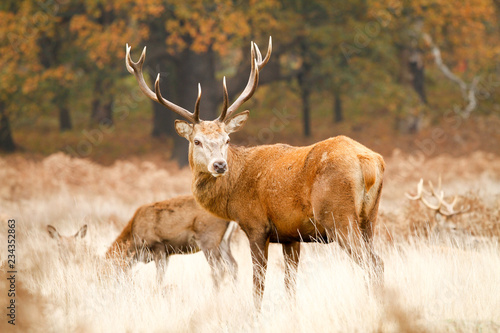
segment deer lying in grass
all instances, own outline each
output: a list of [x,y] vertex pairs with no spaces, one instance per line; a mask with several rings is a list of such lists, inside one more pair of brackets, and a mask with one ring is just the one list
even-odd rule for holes
[[143,206],[138,208],[133,217],[106,253],[106,257],[117,259],[123,264],[130,265],[134,259],[145,263],[155,260],[157,271],[157,279],[160,284],[170,255],[177,254],[188,254],[203,251],[211,267],[213,280],[216,287],[223,276],[226,268],[230,270],[235,280],[237,273],[237,264],[231,253],[230,244],[231,236],[237,226],[235,222],[230,222],[216,217],[201,208],[196,202],[192,196],[183,196]]
[[[459,196],[455,196],[451,203],[447,203],[444,199],[444,191],[442,191],[442,184],[441,177],[439,177],[437,191],[434,187],[431,181],[428,182],[430,190],[430,192],[424,189],[424,180],[421,178],[417,186],[417,195],[412,195],[408,193],[405,193],[408,199],[416,201],[421,201],[425,206],[434,211],[435,217],[436,222],[439,223],[442,219],[438,216],[443,216],[446,221],[453,216],[464,213],[468,211],[470,207],[461,207],[460,209],[456,210],[454,206],[457,202]],[[436,228],[436,224],[433,224],[432,229]]]
[[60,235],[56,228],[51,225],[47,225],[47,231],[50,237],[56,240],[58,247],[61,259],[66,262],[67,262],[70,256],[74,258],[77,256],[77,252],[82,249],[78,248],[78,244],[79,240],[83,239],[87,234],[87,226],[86,224],[80,228],[80,230],[73,235],[69,236]]
[[323,241],[337,241],[358,264],[364,262],[360,253],[368,254],[369,271],[375,273],[378,279],[383,276],[383,262],[373,251],[372,240],[382,187],[382,182],[385,165],[382,157],[354,140],[340,135],[307,147],[294,147],[282,144],[266,145],[246,148],[229,145],[229,135],[242,127],[249,117],[249,111],[234,113],[253,94],[258,84],[259,72],[267,63],[271,54],[272,44],[270,38],[268,51],[264,60],[255,42],[251,44],[251,73],[246,88],[233,104],[229,106],[225,77],[223,81],[224,101],[221,117],[212,121],[201,121],[199,117],[200,88],[193,113],[163,98],[159,88],[159,74],[155,84],[155,93],[150,89],[143,78],[142,69],[145,58],[145,48],[138,62],[133,62],[130,57],[130,47],[126,47],[126,67],[136,78],[142,91],[150,98],[189,121],[175,120],[175,127],[178,134],[189,141],[189,161],[192,172],[192,191],[198,203],[207,210],[223,219],[237,221],[248,237],[252,253],[255,303],[259,309],[263,294],[269,242],[282,243],[286,262],[285,279],[289,292],[294,289],[291,277],[297,269],[300,253],[300,242]]

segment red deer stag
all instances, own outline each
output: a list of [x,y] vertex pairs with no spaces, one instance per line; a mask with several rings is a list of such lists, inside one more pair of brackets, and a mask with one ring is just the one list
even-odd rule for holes
[[126,67],[136,78],[141,89],[148,97],[188,120],[175,120],[175,127],[178,134],[189,141],[189,161],[193,176],[192,191],[197,201],[203,208],[224,219],[237,221],[248,237],[252,253],[255,303],[259,309],[263,294],[269,242],[283,243],[283,252],[286,262],[285,279],[289,291],[293,291],[294,285],[290,277],[296,272],[300,254],[300,242],[336,240],[358,264],[364,262],[360,253],[368,254],[369,271],[374,273],[379,281],[383,275],[383,261],[373,252],[372,241],[382,187],[382,182],[385,165],[382,157],[359,143],[344,136],[334,137],[307,147],[294,147],[282,144],[242,147],[229,145],[229,135],[240,129],[249,117],[249,110],[237,114],[236,110],[253,95],[258,84],[259,73],[269,60],[272,49],[271,38],[264,60],[255,42],[251,44],[251,71],[247,86],[233,104],[229,106],[226,79],[223,80],[224,101],[221,115],[214,121],[202,121],[199,117],[200,88],[193,113],[163,98],[159,88],[159,74],[155,84],[155,93],[150,89],[143,78],[142,67],[145,60],[145,48],[138,62],[133,62],[130,57],[130,47],[126,47]]
[[168,200],[142,206],[137,211],[107,252],[106,257],[113,259],[118,259],[122,265],[130,265],[133,259],[144,262],[155,261],[157,270],[157,282],[161,283],[169,256],[175,254],[188,254],[203,251],[211,267],[213,280],[216,287],[225,272],[225,268],[229,269],[236,280],[237,264],[231,253],[230,242],[232,234],[236,227],[236,223],[217,218],[200,207],[192,196],[182,196]]

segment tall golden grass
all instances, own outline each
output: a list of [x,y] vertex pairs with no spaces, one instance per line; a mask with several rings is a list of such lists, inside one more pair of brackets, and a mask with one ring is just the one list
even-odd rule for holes
[[[284,286],[284,265],[280,246],[272,244],[262,311],[255,312],[251,291],[252,271],[248,241],[242,232],[237,233],[232,244],[233,253],[239,265],[239,279],[234,282],[227,279],[220,290],[213,289],[209,266],[201,253],[171,258],[163,285],[156,284],[154,264],[138,264],[129,272],[116,271],[104,258],[103,254],[139,205],[190,192],[190,173],[188,169],[178,170],[151,162],[119,161],[107,168],[88,161],[56,154],[39,161],[18,157],[0,158],[0,259],[2,272],[7,271],[7,219],[16,219],[17,255],[17,330],[37,332],[190,332],[194,331],[213,332],[310,332],[498,332],[500,327],[500,247],[498,243],[500,216],[500,158],[480,153],[464,158],[439,157],[431,160],[417,159],[409,165],[407,156],[397,153],[389,158],[375,246],[385,263],[385,288],[373,289],[368,281],[366,272],[351,261],[337,245],[305,244],[297,278],[297,292],[295,298],[288,296]],[[420,177],[435,181],[442,174],[445,193],[460,195],[464,203],[471,205],[471,210],[430,231],[434,216],[423,206],[404,197],[404,192],[413,192]],[[55,241],[49,237],[45,229],[46,224],[52,224],[63,234],[73,234],[85,223],[89,225],[89,233],[79,246],[80,254],[70,262],[62,261]],[[0,282],[0,308],[6,308],[8,286],[3,273]],[[12,329],[1,315],[0,329],[3,333]]]

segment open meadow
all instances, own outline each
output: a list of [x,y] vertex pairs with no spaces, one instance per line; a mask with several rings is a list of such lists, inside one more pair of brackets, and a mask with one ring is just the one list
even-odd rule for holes
[[[0,4],[0,275],[0,332],[70,333],[235,332],[303,332],[380,333],[500,332],[500,0],[335,0],[250,0],[153,0],[83,1],[7,0]],[[339,241],[325,244],[322,237]]]
[[[163,283],[158,285],[155,278],[155,264],[137,264],[128,274],[117,270],[104,257],[105,252],[140,205],[190,193],[190,169],[177,169],[173,164],[134,160],[117,161],[110,166],[102,166],[88,160],[72,158],[60,153],[35,161],[18,154],[0,158],[0,258],[2,274],[0,285],[2,316],[0,331],[5,332],[13,327],[5,321],[9,283],[6,279],[8,219],[16,219],[16,331],[37,332],[499,332],[500,326],[500,160],[498,156],[478,152],[465,157],[438,156],[428,159],[396,152],[386,158],[387,167],[374,247],[385,262],[385,287],[381,290],[371,288],[365,273],[337,245],[304,244],[297,279],[297,291],[295,299],[287,295],[283,281],[285,267],[280,245],[271,244],[265,292],[261,313],[255,311],[252,296],[252,269],[248,240],[240,229],[232,239],[232,252],[239,265],[238,279],[234,282],[227,276],[219,290],[214,288],[207,262],[202,253],[175,256],[170,260]],[[437,184],[440,174],[447,203],[457,194],[459,198],[455,208],[471,206],[466,212],[449,218],[439,218],[420,202],[408,200],[404,193],[415,194],[420,177]],[[54,225],[62,235],[73,235],[84,224],[88,225],[88,235],[75,244],[76,253],[60,252],[56,242],[46,231],[46,224]]]

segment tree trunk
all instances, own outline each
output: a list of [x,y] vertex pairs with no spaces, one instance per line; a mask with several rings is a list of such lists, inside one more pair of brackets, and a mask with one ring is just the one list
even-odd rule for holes
[[157,138],[163,135],[170,136],[173,132],[174,114],[168,110],[163,106],[153,101],[153,128],[150,136]]
[[106,84],[102,78],[98,77],[95,83],[94,88],[94,94],[92,102],[91,118],[90,121],[91,125],[100,125],[109,126],[109,127],[113,125],[112,106],[112,95],[105,92],[105,88]]
[[104,101],[95,96],[92,103],[91,125],[103,125],[109,127],[113,125],[112,108],[112,101]]
[[298,79],[301,94],[302,104],[302,121],[304,136],[309,138],[311,135],[311,107],[310,103],[311,89],[307,79],[309,72],[308,66],[304,65],[304,70],[297,75],[297,81]]
[[[161,59],[162,63],[151,63],[148,67],[144,67],[143,71],[147,71],[151,80],[150,85],[154,92],[155,83],[158,72],[160,72],[160,89],[164,98],[175,103],[177,100],[177,93],[178,87],[176,83],[176,79],[177,75],[175,65],[164,60],[168,58],[166,54],[155,58]],[[174,122],[176,118],[176,114],[157,102],[152,101],[153,105],[152,129],[151,136],[157,138],[164,136],[168,137],[172,137],[175,141],[178,137],[174,128]]]
[[344,120],[342,102],[340,91],[340,89],[336,88],[334,88],[334,121],[335,123],[339,123],[343,121]]
[[304,89],[306,90],[303,90],[302,98],[303,104],[303,126],[304,136],[306,137],[310,137],[311,133],[310,116],[310,90],[308,89]]
[[312,62],[308,53],[308,46],[306,40],[300,40],[300,50],[303,63],[300,71],[297,76],[299,86],[301,91],[303,124],[303,133],[305,137],[310,137],[311,133],[310,108],[311,83],[311,79],[310,79],[312,67]]
[[[500,20],[500,0],[493,0],[493,3],[495,7],[495,9],[497,16],[497,21]],[[497,25],[497,29],[500,29],[500,26]]]
[[303,133],[305,137],[310,137],[311,133],[310,118],[310,88],[305,77],[307,73],[303,72],[298,75],[298,80],[301,91],[302,107]]
[[66,101],[64,101],[59,107],[59,126],[60,132],[66,131],[72,129],[72,123],[70,114],[69,109],[66,103]]
[[[188,165],[188,141],[176,133],[174,125],[175,119],[182,119],[173,112],[167,109],[163,106],[153,101],[153,127],[152,136],[156,138],[171,137],[173,141],[173,146],[171,158],[177,162],[180,167]],[[162,88],[162,92],[166,90]],[[159,86],[162,86],[161,82]]]
[[222,101],[223,92],[222,91],[222,81],[216,80],[215,73],[215,55],[210,48],[206,53],[197,53],[190,51],[186,51],[181,60],[176,62],[177,74],[177,89],[180,105],[192,112],[194,109],[195,102],[198,94],[198,83],[200,83],[202,88],[202,98],[200,104],[200,119],[213,120],[219,116],[221,110],[218,109],[218,101]]
[[[215,75],[215,57],[213,51],[209,50],[204,53],[196,53],[187,49],[178,60],[174,61],[174,66],[169,67],[167,73],[162,72],[160,83],[162,94],[165,98],[193,113],[194,107],[198,92],[197,85],[201,83],[203,95],[200,105],[200,119],[213,120],[219,115],[218,104],[219,99],[218,93],[222,94],[222,82],[217,82]],[[152,134],[153,137],[160,137],[164,135],[172,137],[174,146],[172,153],[172,159],[176,160],[180,167],[188,165],[188,141],[176,133],[174,126],[175,119],[182,119],[173,112],[167,109],[154,101],[153,127]]]
[[425,89],[425,70],[423,56],[422,52],[418,50],[412,50],[410,54],[408,65],[412,76],[412,86],[419,96],[421,100],[424,104],[427,104],[427,101]]
[[7,114],[5,112],[3,103],[0,103],[0,150],[7,152],[12,152],[16,150],[16,146],[13,140],[10,124],[10,121]]

